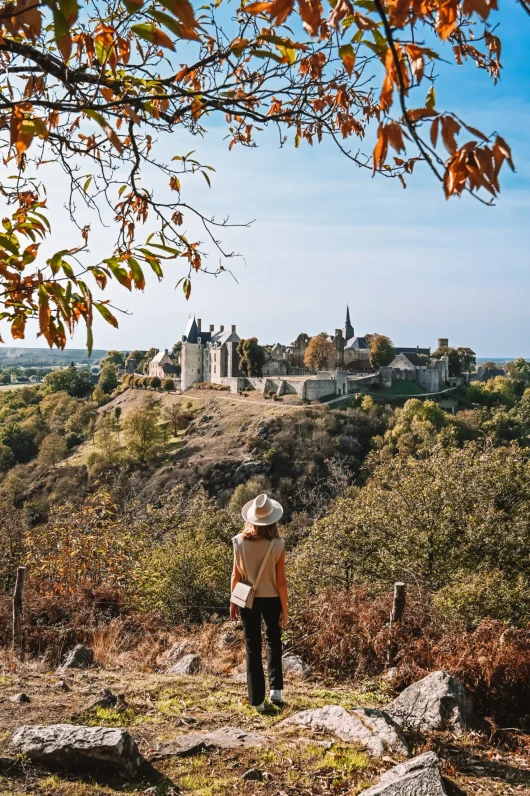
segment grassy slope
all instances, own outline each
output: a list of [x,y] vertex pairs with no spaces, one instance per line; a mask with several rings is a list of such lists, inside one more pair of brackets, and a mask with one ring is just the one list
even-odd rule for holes
[[[129,389],[101,408],[99,412],[112,411],[118,406],[122,409],[122,420],[131,409],[139,406],[148,397],[155,397],[160,401],[161,415],[163,406],[174,402],[180,404],[185,412],[192,411],[198,421],[203,416],[208,416],[210,420],[198,423],[184,435],[168,440],[167,458],[169,463],[176,457],[185,457],[190,466],[228,459],[240,460],[249,454],[246,449],[248,440],[254,435],[258,424],[262,418],[287,412],[295,412],[301,408],[288,402],[265,401],[258,395],[246,399],[214,391],[192,390],[183,395]],[[90,440],[75,449],[69,457],[63,462],[67,465],[80,465],[85,463],[94,446]]]
[[[9,753],[9,740],[13,731],[22,724],[67,722],[127,727],[147,757],[159,741],[166,741],[189,731],[208,731],[228,724],[268,735],[272,741],[265,748],[203,753],[195,757],[167,759],[156,764],[157,770],[187,793],[204,796],[233,793],[301,795],[335,793],[356,794],[379,778],[381,771],[392,765],[392,760],[373,761],[353,745],[329,742],[325,737],[296,728],[282,729],[276,727],[281,718],[296,710],[333,703],[350,708],[357,706],[381,706],[387,699],[383,686],[374,683],[355,689],[346,684],[340,687],[318,682],[289,684],[286,694],[289,703],[283,715],[258,716],[245,702],[245,686],[225,674],[184,677],[132,670],[129,665],[122,671],[96,670],[66,675],[71,689],[67,694],[57,690],[58,675],[22,666],[17,672],[8,672],[0,678],[0,690],[5,697],[23,690],[32,698],[29,705],[16,705],[6,700],[0,702],[0,757]],[[530,776],[527,757],[521,752],[510,756],[497,750],[487,748],[478,736],[457,740],[440,735],[427,741],[419,737],[410,739],[415,754],[432,747],[440,753],[445,773],[468,794],[530,794]],[[52,794],[60,796],[109,796],[117,791],[167,793],[164,784],[148,792],[152,783],[145,781],[123,783],[118,780],[81,778],[28,766],[23,773],[9,777],[0,775],[0,794]],[[85,707],[96,700],[101,687],[110,687],[115,693],[124,692],[127,705],[122,711],[97,709],[83,712]],[[266,782],[244,782],[241,775],[254,766],[271,775]]]

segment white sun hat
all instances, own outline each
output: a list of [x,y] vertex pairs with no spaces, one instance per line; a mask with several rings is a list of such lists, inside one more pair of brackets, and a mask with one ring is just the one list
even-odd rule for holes
[[267,494],[263,493],[252,500],[247,502],[242,509],[242,516],[244,520],[254,525],[261,526],[269,525],[278,522],[283,515],[283,508],[279,502],[269,498]]

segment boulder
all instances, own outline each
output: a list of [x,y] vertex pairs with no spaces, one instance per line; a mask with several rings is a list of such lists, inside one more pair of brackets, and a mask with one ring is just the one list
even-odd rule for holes
[[378,784],[362,792],[364,796],[446,796],[442,778],[440,773],[439,760],[436,754],[432,752],[428,752],[396,766],[388,770],[381,778]]
[[268,740],[256,733],[229,726],[226,726],[208,733],[189,733],[178,737],[171,741],[159,744],[152,758],[154,760],[172,756],[182,757],[197,754],[203,751],[216,748],[228,750],[245,747],[255,747],[264,745]]
[[25,755],[35,762],[71,769],[91,769],[95,771],[103,768],[129,775],[134,774],[141,766],[144,761],[138,750],[136,743],[125,729],[119,728],[58,724],[49,726],[33,725],[26,725],[19,728],[13,736],[12,745],[16,752]]
[[448,730],[460,735],[472,722],[472,713],[464,687],[457,679],[447,672],[440,670],[432,673],[405,689],[395,700],[385,707],[385,710],[399,726],[422,732],[437,730]]
[[173,664],[182,659],[185,655],[194,654],[196,653],[196,645],[190,641],[184,641],[182,642],[177,642],[171,646],[167,654],[167,660],[168,664]]
[[251,768],[242,775],[242,779],[248,781],[264,781],[264,776],[263,772],[259,769]]
[[103,688],[100,692],[99,697],[96,701],[90,704],[85,710],[92,710],[98,708],[108,709],[117,707],[122,708],[126,706],[125,697],[123,693],[116,695],[108,688]]
[[339,705],[328,705],[321,708],[307,710],[299,712],[281,722],[278,726],[287,726],[296,724],[323,731],[328,731],[344,741],[357,743],[363,746],[370,755],[380,757],[389,753],[408,756],[409,750],[406,741],[398,727],[387,714],[379,710],[367,709],[357,709],[353,711],[349,711]]
[[186,654],[166,671],[168,674],[185,675],[191,675],[197,673],[200,668],[201,660],[199,656],[195,654]]
[[233,475],[233,483],[236,485],[244,483],[251,478],[259,474],[265,474],[269,472],[271,468],[270,463],[257,460],[250,460],[244,462],[238,466]]
[[69,692],[70,688],[65,680],[60,680],[56,683],[55,688],[58,690],[65,692]]
[[308,664],[305,663],[299,655],[288,653],[282,657],[282,667],[284,673],[298,677],[306,677],[311,674],[311,670]]
[[21,692],[12,696],[9,698],[11,702],[16,703],[30,703],[31,699],[26,694]]
[[92,665],[94,658],[92,650],[84,645],[78,644],[73,649],[68,652],[58,670],[73,668],[84,668]]

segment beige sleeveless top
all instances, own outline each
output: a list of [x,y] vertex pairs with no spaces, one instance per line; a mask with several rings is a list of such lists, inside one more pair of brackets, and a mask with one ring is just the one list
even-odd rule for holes
[[[255,581],[271,540],[261,539],[243,539],[242,533],[232,538],[235,562],[245,582],[252,585]],[[255,593],[255,597],[279,597],[276,581],[276,565],[284,549],[285,543],[283,538],[272,539],[273,546]]]

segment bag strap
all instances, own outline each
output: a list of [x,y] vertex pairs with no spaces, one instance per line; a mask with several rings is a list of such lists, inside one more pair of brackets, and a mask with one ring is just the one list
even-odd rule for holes
[[254,591],[258,585],[266,565],[268,559],[273,547],[274,539],[271,539],[270,543],[266,552],[260,568],[253,586]]

